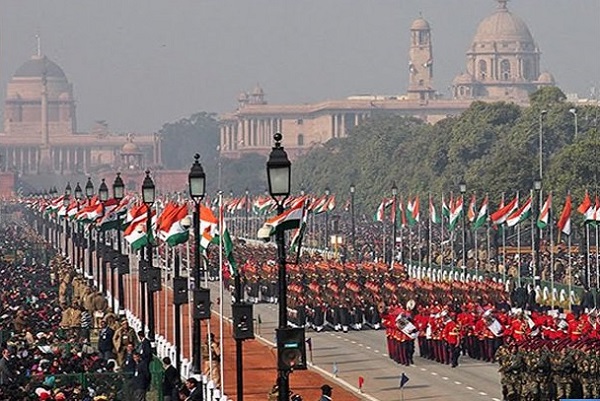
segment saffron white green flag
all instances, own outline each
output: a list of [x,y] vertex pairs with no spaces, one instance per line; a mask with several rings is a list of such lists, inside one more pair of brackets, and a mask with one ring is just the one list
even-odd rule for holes
[[167,216],[164,221],[161,228],[164,233],[164,239],[168,245],[173,246],[184,243],[189,240],[189,229],[191,225],[191,219],[188,213],[188,209],[186,204],[177,206],[174,211]]
[[281,214],[275,216],[271,218],[266,221],[265,226],[271,227],[270,228],[272,236],[277,230],[287,230],[291,229],[298,228],[302,219],[304,211],[304,204],[302,203],[288,209]]
[[441,219],[436,210],[433,200],[433,199],[430,195],[429,202],[429,210],[430,220],[432,224],[439,224],[441,223]]
[[532,198],[531,195],[528,200],[520,207],[515,211],[506,219],[506,223],[508,227],[512,227],[528,219],[531,216]]
[[488,197],[486,194],[486,196],[481,207],[473,225],[473,230],[476,230],[483,226],[487,221],[488,219]]
[[454,230],[458,224],[459,219],[462,215],[463,211],[463,198],[462,196],[458,198],[457,198],[455,203],[450,211],[449,222],[449,230]]
[[551,209],[552,198],[552,194],[550,193],[541,210],[540,213],[539,217],[537,221],[537,228],[542,229],[546,228],[549,222],[549,218]]

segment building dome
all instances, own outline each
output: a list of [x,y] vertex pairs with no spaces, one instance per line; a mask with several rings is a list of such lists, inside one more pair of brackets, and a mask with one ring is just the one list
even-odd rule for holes
[[121,153],[126,154],[124,153],[129,153],[129,154],[133,153],[137,153],[139,152],[139,148],[136,144],[131,141],[128,141],[128,142],[124,144],[121,150]]
[[482,20],[478,27],[472,43],[491,42],[507,42],[534,43],[533,37],[524,21],[509,11],[506,5],[506,0],[498,0],[499,4],[498,9],[491,15]]
[[412,30],[430,30],[430,26],[429,24],[424,18],[420,17],[413,21],[413,22],[410,28]]
[[544,72],[540,74],[537,80],[538,83],[551,84],[551,85],[555,84],[555,80],[552,74],[548,72]]
[[61,78],[67,80],[62,68],[45,56],[35,56],[20,66],[14,75],[14,78],[42,78],[44,75],[48,78]]

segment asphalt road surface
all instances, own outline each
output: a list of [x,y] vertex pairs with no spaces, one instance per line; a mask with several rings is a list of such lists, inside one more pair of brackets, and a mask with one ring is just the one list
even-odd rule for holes
[[[306,337],[312,339],[312,362],[313,368],[328,376],[333,376],[334,366],[337,366],[337,380],[343,385],[357,391],[359,376],[364,378],[362,397],[370,401],[429,400],[465,400],[498,401],[502,399],[498,366],[461,356],[458,367],[454,368],[418,357],[418,350],[414,359],[415,364],[408,367],[398,365],[388,357],[384,330],[373,330],[351,331],[345,333],[328,330],[320,333],[307,329]],[[254,331],[268,342],[274,343],[278,316],[277,311],[278,306],[271,304],[257,304],[254,308],[254,317],[257,321],[260,314],[261,324]],[[400,377],[403,372],[409,379],[402,393],[399,387]],[[211,295],[214,300],[218,297],[218,285],[211,284]],[[229,305],[231,301],[227,292],[225,292],[225,305]],[[224,313],[228,317],[232,314],[227,306]],[[307,359],[311,360],[310,354],[307,349]],[[292,374],[303,374],[296,372]]]

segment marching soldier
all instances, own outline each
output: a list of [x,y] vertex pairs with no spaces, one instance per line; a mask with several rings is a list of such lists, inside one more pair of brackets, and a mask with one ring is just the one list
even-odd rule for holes
[[573,383],[573,375],[576,369],[575,365],[575,361],[571,352],[565,347],[554,357],[552,362],[553,380],[556,387],[556,398],[563,399],[571,398]]

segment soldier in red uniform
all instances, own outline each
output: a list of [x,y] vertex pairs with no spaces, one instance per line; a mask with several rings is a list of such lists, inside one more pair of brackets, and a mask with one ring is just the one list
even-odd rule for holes
[[460,333],[459,328],[456,322],[452,320],[450,316],[446,316],[444,324],[443,332],[442,336],[446,345],[447,353],[447,360],[450,361],[452,368],[458,366],[458,360],[460,352]]

